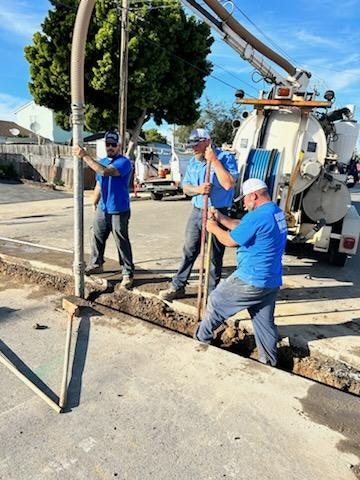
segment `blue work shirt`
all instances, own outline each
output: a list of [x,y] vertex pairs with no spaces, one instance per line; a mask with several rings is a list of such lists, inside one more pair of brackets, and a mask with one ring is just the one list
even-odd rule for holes
[[[231,207],[234,193],[234,189],[226,190],[222,187],[216,175],[214,167],[211,165],[210,174],[210,183],[212,183],[212,188],[209,197],[209,207],[212,206],[218,208]],[[182,183],[198,186],[205,182],[206,167],[206,163],[205,159],[197,160],[194,155],[189,161]],[[218,158],[224,167],[235,179],[238,177],[237,163],[233,154],[227,152],[223,152],[219,149],[214,149],[214,150]],[[203,195],[195,195],[192,199],[192,204],[198,208],[203,208]]]
[[236,227],[230,233],[231,238],[240,246],[237,249],[237,269],[233,274],[246,283],[256,287],[267,288],[274,288],[282,285],[282,256],[285,248],[287,237],[287,225],[284,213],[274,202],[268,202],[247,213]]
[[122,155],[118,155],[112,159],[107,157],[100,160],[99,163],[105,167],[111,166],[119,170],[120,176],[103,176],[96,172],[96,180],[99,182],[101,191],[101,196],[99,204],[101,209],[106,213],[113,214],[121,213],[130,210],[130,203],[129,186],[132,169],[131,161],[126,157]]

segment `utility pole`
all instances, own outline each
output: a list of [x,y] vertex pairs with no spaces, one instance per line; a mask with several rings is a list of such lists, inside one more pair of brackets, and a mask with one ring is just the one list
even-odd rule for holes
[[119,60],[120,60],[119,83],[119,131],[121,138],[121,153],[126,152],[126,136],[127,114],[127,100],[128,78],[128,22],[129,0],[122,0],[121,23],[121,38]]

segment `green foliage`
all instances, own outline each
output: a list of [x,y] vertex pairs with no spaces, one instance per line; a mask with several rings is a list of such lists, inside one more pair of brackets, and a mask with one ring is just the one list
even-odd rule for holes
[[165,143],[167,142],[166,137],[165,137],[158,132],[155,128],[151,128],[151,129],[146,130],[143,132],[144,134],[145,141],[150,142],[154,142]]
[[178,142],[183,143],[187,143],[192,128],[194,127],[190,126],[192,125],[188,126],[182,125],[184,126],[180,126],[175,129],[175,136]]
[[214,144],[220,146],[224,143],[232,143],[234,133],[234,129],[232,125],[232,121],[240,116],[240,114],[243,108],[235,104],[228,108],[223,102],[216,103],[206,98],[206,104],[201,110],[199,119],[193,125],[180,126],[175,130],[175,134],[179,142],[186,143],[188,139],[191,129],[199,127],[207,129],[210,133]]
[[234,130],[232,123],[233,119],[239,118],[240,113],[243,108],[239,105],[235,104],[228,108],[223,102],[216,103],[206,98],[206,103],[201,112],[200,118],[198,122],[199,126],[203,127],[209,130],[213,141],[216,145],[220,146],[224,143],[232,143]]
[[[129,15],[129,51],[128,128],[132,128],[144,110],[159,125],[163,119],[169,123],[190,124],[198,119],[199,100],[205,85],[205,77],[212,71],[212,64],[205,59],[213,42],[209,28],[206,24],[186,15],[176,0],[164,0],[160,6],[167,8],[153,8],[144,2],[132,3]],[[60,3],[50,0],[52,7],[42,25],[42,32],[35,33],[32,45],[25,47],[25,56],[30,65],[30,91],[36,103],[53,109],[56,113],[56,121],[64,128],[69,128],[69,118],[71,105],[70,90],[70,59],[72,34],[78,0],[64,0]],[[86,48],[85,75],[86,128],[91,131],[111,129],[117,125],[118,111],[120,23],[113,0],[97,0],[90,24]]]

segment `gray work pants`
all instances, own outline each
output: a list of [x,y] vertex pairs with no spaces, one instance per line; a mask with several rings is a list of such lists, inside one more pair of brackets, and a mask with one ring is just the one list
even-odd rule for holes
[[[175,289],[179,289],[185,287],[189,278],[194,264],[200,252],[201,246],[201,237],[203,210],[195,207],[192,210],[186,226],[184,247],[183,248],[183,254],[180,265],[176,274],[172,280],[172,284]],[[212,254],[210,267],[209,284],[209,293],[213,290],[220,281],[222,268],[223,258],[225,247],[222,243],[217,240],[216,236],[213,236],[212,245]],[[219,209],[220,212],[226,214],[228,208]]]
[[119,258],[119,263],[122,259],[123,267],[122,271],[123,275],[133,275],[134,269],[132,250],[128,234],[128,227],[130,216],[130,210],[117,214],[110,214],[106,213],[98,206],[96,210],[93,222],[93,230],[91,250],[91,266],[101,266],[104,262],[104,254],[106,241],[111,231],[113,234],[118,252]]

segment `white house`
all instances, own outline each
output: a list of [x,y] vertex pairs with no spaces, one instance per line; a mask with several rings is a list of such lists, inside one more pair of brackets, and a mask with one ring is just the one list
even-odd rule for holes
[[56,124],[53,110],[46,107],[37,105],[34,101],[31,101],[15,111],[16,119],[16,123],[23,127],[28,129],[37,134],[56,143],[68,143],[72,136],[72,131],[65,131]]

